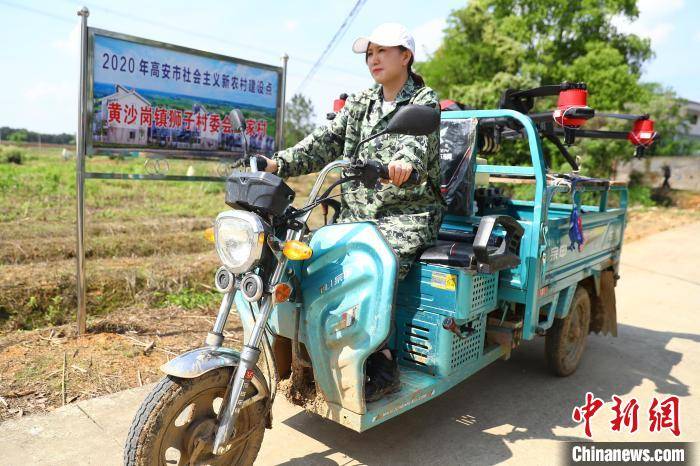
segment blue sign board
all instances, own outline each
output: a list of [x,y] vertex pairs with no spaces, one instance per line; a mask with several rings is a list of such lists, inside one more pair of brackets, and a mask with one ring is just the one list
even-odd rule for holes
[[235,109],[242,110],[245,118],[245,132],[251,151],[269,153],[275,151],[280,103],[281,68],[198,51],[90,28],[90,61],[91,145],[88,153],[98,153],[102,150],[163,151],[204,156],[210,154],[221,157],[240,152],[242,147],[242,132],[232,126],[231,112]]

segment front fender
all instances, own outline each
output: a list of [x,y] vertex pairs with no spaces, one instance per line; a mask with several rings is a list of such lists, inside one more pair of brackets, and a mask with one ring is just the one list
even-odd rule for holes
[[[200,376],[210,371],[223,367],[237,367],[240,360],[240,355],[238,351],[224,347],[202,347],[186,352],[171,360],[163,364],[160,368],[165,374],[181,378],[192,379]],[[269,390],[267,382],[264,376],[258,367],[255,367],[252,382],[258,392],[256,398],[269,396]]]

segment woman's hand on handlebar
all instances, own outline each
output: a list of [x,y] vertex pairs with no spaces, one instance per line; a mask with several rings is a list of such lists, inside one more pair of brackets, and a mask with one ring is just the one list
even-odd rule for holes
[[391,161],[388,165],[388,173],[390,182],[396,186],[399,187],[407,181],[411,175],[414,169],[413,164],[403,161]]
[[278,168],[277,162],[262,155],[256,154],[255,156],[260,159],[265,161],[266,163],[265,168],[262,170],[269,173],[276,173]]

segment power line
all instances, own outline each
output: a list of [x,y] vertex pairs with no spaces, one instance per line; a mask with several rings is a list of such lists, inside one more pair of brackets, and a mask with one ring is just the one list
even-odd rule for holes
[[336,32],[323,52],[311,69],[298,88],[296,92],[300,92],[313,77],[314,75],[321,66],[323,62],[330,54],[343,36],[366,1],[367,0],[357,0],[357,1],[350,12],[346,17],[340,27]]
[[111,15],[117,16],[151,25],[184,33],[198,37],[234,45],[267,54],[279,56],[279,52],[276,52],[269,49],[254,46],[234,41],[211,34],[194,31],[174,25],[161,22],[122,12],[98,5],[94,5],[84,2],[79,2],[68,0],[63,0],[64,2],[76,5],[85,4],[92,9],[101,10]]
[[[155,26],[180,32],[193,36],[216,41],[228,45],[234,45],[242,48],[256,51],[271,56],[279,58],[281,52],[257,46],[253,46],[248,43],[237,42],[230,39],[215,35],[191,30],[174,25],[161,22],[122,12],[98,5],[92,5],[88,3],[87,6],[94,9],[101,10],[109,14]],[[336,71],[341,72],[358,77],[366,77],[354,71],[340,67],[328,67]],[[294,55],[293,60],[310,65],[314,63],[312,59]],[[85,4],[85,2],[78,2],[70,0],[62,0],[66,3],[77,5]]]
[[3,4],[10,7],[22,10],[64,22],[74,24],[76,21],[57,15],[45,12],[45,11],[22,5],[16,4],[2,0],[0,0],[0,4]]
[[[272,50],[235,42],[228,39],[213,35],[194,31],[164,23],[147,19],[133,15],[116,11],[102,6],[87,4],[90,8],[103,11],[106,13],[159,27],[184,33],[190,35],[220,42],[229,45],[235,45],[258,51],[265,54],[273,56],[279,56],[279,53]],[[75,24],[76,21],[67,17],[54,14],[39,9],[17,4],[4,0],[0,0],[0,4],[13,8],[49,18],[70,24]],[[344,68],[331,66],[326,68],[336,71],[358,78],[366,78],[366,76]],[[312,59],[294,56],[293,61],[308,64],[315,63]],[[76,2],[69,0],[64,0],[64,2],[76,5],[81,5],[86,2]],[[288,75],[299,77],[303,74],[288,71]],[[327,84],[335,84],[335,82],[324,80],[319,80]],[[360,0],[363,2],[367,0]]]

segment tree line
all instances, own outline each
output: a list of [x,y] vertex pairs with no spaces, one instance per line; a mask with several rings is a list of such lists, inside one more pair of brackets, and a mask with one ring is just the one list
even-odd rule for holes
[[32,143],[60,144],[64,145],[75,144],[75,136],[67,133],[55,134],[40,133],[21,128],[13,128],[6,126],[0,127],[0,141],[7,141],[21,143],[25,142]]

